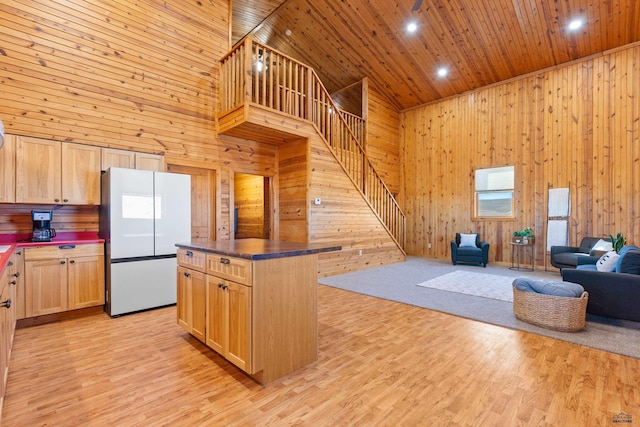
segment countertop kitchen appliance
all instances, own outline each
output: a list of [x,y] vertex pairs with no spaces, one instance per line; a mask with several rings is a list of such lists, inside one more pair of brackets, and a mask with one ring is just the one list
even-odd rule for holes
[[99,237],[105,239],[106,305],[108,315],[114,316],[176,303],[177,284],[176,279],[176,243],[191,240],[191,191],[189,175],[111,167],[102,176],[102,186]]
[[50,242],[52,238],[56,236],[55,229],[51,228],[52,214],[51,210],[31,210],[32,222],[32,242]]

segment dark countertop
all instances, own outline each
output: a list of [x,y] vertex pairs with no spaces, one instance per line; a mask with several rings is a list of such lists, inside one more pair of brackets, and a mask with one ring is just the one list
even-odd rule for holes
[[236,240],[215,241],[207,240],[200,241],[196,240],[189,243],[180,243],[176,244],[178,248],[196,250],[216,254],[242,258],[252,260],[260,260],[289,257],[313,254],[324,252],[337,251],[342,250],[341,246],[333,246],[326,244],[315,244],[257,239],[240,239]]

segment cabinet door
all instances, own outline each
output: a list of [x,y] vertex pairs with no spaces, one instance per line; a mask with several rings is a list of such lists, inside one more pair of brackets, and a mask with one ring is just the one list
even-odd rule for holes
[[176,309],[177,315],[177,324],[183,328],[187,332],[191,333],[192,329],[192,286],[190,274],[190,270],[179,266],[177,269],[177,305]]
[[15,203],[15,198],[16,154],[16,137],[12,135],[5,135],[4,145],[0,151],[0,203]]
[[224,287],[228,285],[226,281],[213,276],[206,276],[207,319],[206,330],[206,345],[226,358],[224,351],[226,347],[227,335],[227,316],[226,292]]
[[135,152],[135,169],[154,171],[160,172],[164,172],[164,157],[160,155]]
[[135,167],[135,153],[131,151],[117,149],[107,148],[102,148],[101,157],[101,168],[104,172],[111,167],[116,167],[134,169]]
[[104,305],[105,301],[104,270],[104,256],[91,256],[89,257],[76,257],[68,259],[68,309],[71,310],[97,306]]
[[16,142],[16,203],[60,204],[62,199],[61,190],[61,142],[27,137],[20,137]]
[[87,205],[100,205],[100,200],[101,152],[99,147],[95,147],[81,144],[66,143],[62,145],[62,200],[64,204]]
[[9,279],[12,281],[16,280],[16,300],[15,302],[17,319],[22,319],[26,317],[25,308],[25,299],[24,276],[24,248],[19,248],[14,251],[12,257],[13,267],[14,269],[12,278]]
[[25,261],[25,286],[26,316],[30,317],[66,311],[68,306],[67,279],[67,264],[66,260],[54,259],[31,261]]
[[251,326],[251,288],[234,282],[227,282],[228,284],[226,291],[228,310],[228,345],[225,357],[230,361],[240,368],[249,373],[253,373],[250,369],[250,348]]
[[207,303],[206,294],[206,275],[203,273],[191,270],[192,305],[192,315],[191,334],[202,342],[205,342],[206,336],[206,307]]
[[10,312],[12,308],[10,305],[10,287],[5,284],[7,276],[7,274],[2,274],[0,285],[0,402],[2,402],[5,392],[10,354],[10,349],[11,341],[10,337],[11,333],[10,328],[11,316]]

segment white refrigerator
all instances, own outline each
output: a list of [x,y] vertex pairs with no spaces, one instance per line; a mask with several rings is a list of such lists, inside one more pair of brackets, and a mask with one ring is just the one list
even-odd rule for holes
[[119,168],[112,167],[103,173],[100,215],[100,237],[105,239],[106,305],[108,314],[112,316],[169,305],[176,303],[176,243],[191,241],[191,192],[189,175]]

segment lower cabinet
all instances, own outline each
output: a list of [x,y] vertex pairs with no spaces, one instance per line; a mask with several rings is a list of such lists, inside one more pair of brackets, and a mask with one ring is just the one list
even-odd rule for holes
[[9,363],[12,346],[16,323],[16,308],[15,304],[16,292],[16,286],[12,279],[13,269],[9,265],[4,271],[0,277],[0,376],[0,417],[5,393],[8,374]]
[[183,267],[179,265],[178,270],[177,284],[178,288],[177,307],[178,324],[195,337],[204,343],[206,339],[205,335],[206,325],[206,278],[204,273]]
[[251,342],[251,308],[252,296],[251,287],[216,277],[207,275],[207,307],[208,319],[206,333],[206,344],[221,355],[244,371],[250,374],[254,373],[250,358]]
[[31,317],[102,305],[104,304],[104,254],[102,245],[97,244],[46,246],[25,249],[25,317]]
[[180,247],[177,257],[178,264],[177,323],[216,352],[263,384],[287,374],[317,359],[317,258],[315,254],[259,260],[222,256],[217,254],[186,250]]

